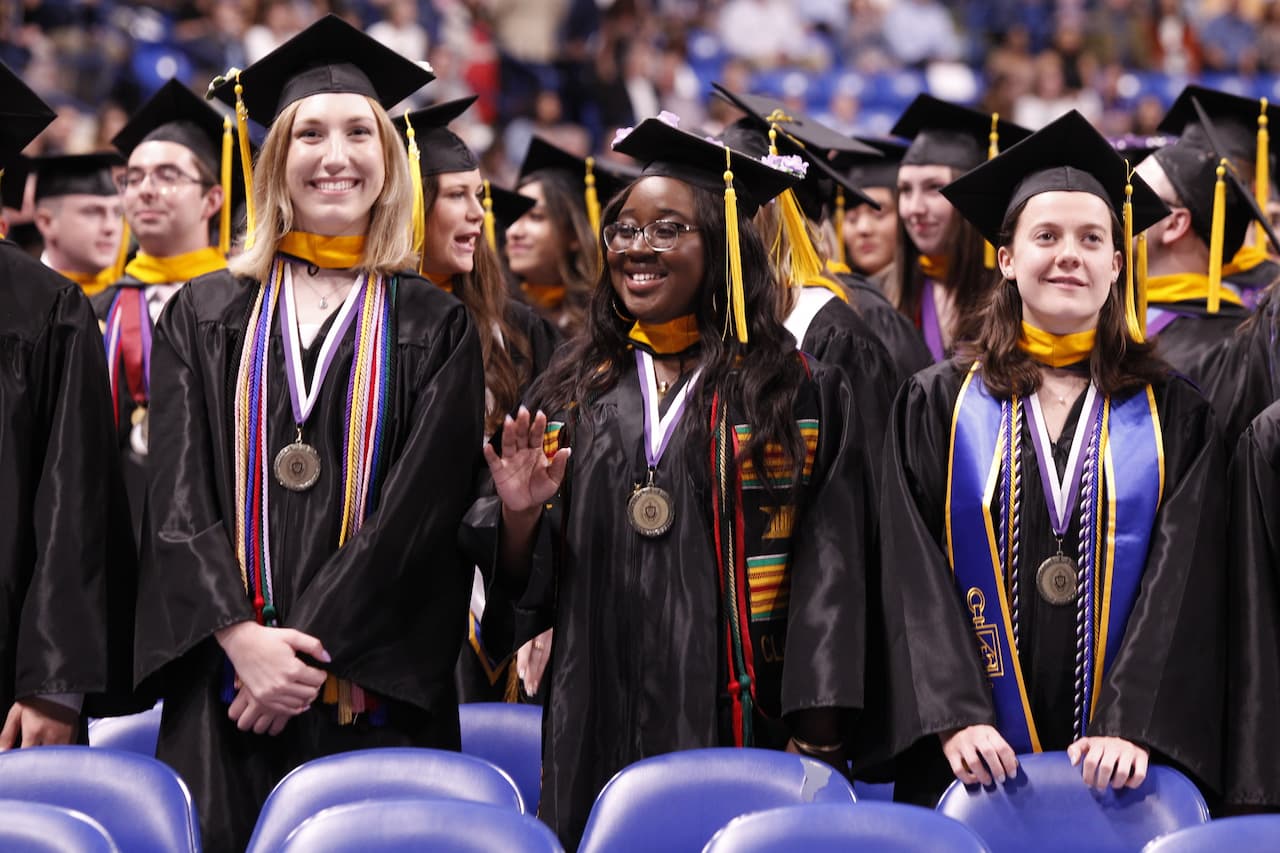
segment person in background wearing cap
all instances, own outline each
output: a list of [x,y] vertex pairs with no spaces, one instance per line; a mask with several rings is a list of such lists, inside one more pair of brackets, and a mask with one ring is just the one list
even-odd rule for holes
[[1171,371],[1141,334],[1133,307],[1125,235],[1142,231],[1168,212],[1153,190],[1135,176],[1131,212],[1125,209],[1127,169],[1110,145],[1074,110],[943,189],[945,196],[997,249],[1001,282],[972,342],[958,357],[914,376],[897,400],[890,434],[881,521],[886,565],[881,604],[889,638],[890,749],[898,753],[896,798],[930,806],[953,777],[966,784],[1002,782],[1016,775],[1016,753],[1065,749],[1092,788],[1138,787],[1151,761],[1173,763],[1211,793],[1220,787],[1224,640],[1224,461],[1210,407],[1191,383]]
[[896,263],[897,280],[885,288],[886,296],[917,325],[936,362],[946,360],[959,341],[971,338],[995,279],[994,257],[972,226],[956,212],[940,188],[994,155],[999,147],[1007,147],[1028,136],[1028,130],[990,115],[921,94],[911,103],[890,132],[911,141],[898,169],[898,214],[903,226]]
[[[80,288],[32,258],[7,239],[0,242],[0,347],[5,367],[0,373],[0,520],[0,698],[0,749],[86,742],[86,717],[131,712],[131,649],[136,558],[128,532],[123,481],[113,441],[105,359],[95,319]],[[0,89],[6,94],[0,109],[0,170],[12,164],[20,151],[53,119],[54,113],[6,66],[0,64]]]
[[843,208],[843,217],[837,217],[838,259],[883,291],[895,272],[894,261],[897,255],[900,232],[898,217],[898,167],[907,146],[891,140],[858,138],[858,141],[878,149],[882,156],[875,159],[837,156],[833,165],[843,169],[844,178],[875,204],[858,203],[857,199],[838,206]]
[[[479,336],[485,365],[485,442],[497,441],[505,419],[517,406],[532,381],[544,370],[560,337],[550,323],[510,296],[495,248],[490,241],[496,226],[492,194],[486,211],[487,182],[481,176],[477,155],[446,126],[475,102],[474,95],[411,112],[395,120],[398,129],[407,136],[409,126],[414,130],[409,150],[410,168],[418,170],[421,178],[421,244],[419,270],[438,287],[452,294],[467,307]],[[468,636],[459,658],[457,678],[460,701],[495,701],[508,695],[508,661],[492,657],[485,648],[479,628],[485,605],[484,582],[477,568],[473,581]],[[475,494],[492,494],[492,485],[484,466],[477,466],[481,476]]]
[[118,278],[117,258],[122,258],[127,247],[123,238],[123,208],[112,170],[123,161],[114,153],[39,157],[31,161],[36,175],[34,222],[43,240],[42,263],[81,286],[87,296],[95,296]]
[[[464,632],[471,568],[457,553],[457,535],[476,472],[484,409],[481,353],[474,325],[462,303],[412,273],[412,182],[404,146],[385,111],[433,79],[429,71],[394,54],[336,17],[328,15],[213,91],[269,130],[253,172],[246,249],[228,269],[197,277],[171,300],[155,332],[150,507],[154,521],[140,576],[136,672],[143,685],[157,685],[165,701],[157,755],[176,769],[193,789],[206,850],[243,850],[267,794],[284,775],[307,760],[345,750],[382,746],[460,748],[453,674]],[[438,484],[424,503],[423,484]]]
[[[668,116],[619,133],[613,147],[645,164],[643,174],[601,214],[607,262],[593,295],[586,332],[563,347],[530,393],[528,406],[504,427],[501,452],[485,449],[499,497],[476,503],[468,521],[487,526],[497,564],[484,630],[496,644],[495,596],[517,603],[505,632],[515,643],[554,623],[556,640],[548,670],[541,816],[571,848],[577,844],[595,796],[613,774],[636,759],[676,750],[723,745],[787,748],[819,758],[846,773],[846,736],[863,696],[864,584],[873,549],[873,487],[856,398],[844,374],[801,355],[776,315],[776,289],[764,245],[749,219],[759,206],[796,182],[795,175],[668,124]],[[748,610],[725,604],[721,585],[742,591]],[[742,548],[716,549],[736,527]]]
[[591,296],[598,278],[600,208],[626,186],[632,176],[591,159],[579,158],[537,136],[532,138],[519,171],[516,191],[536,201],[533,210],[509,228],[506,252],[508,268],[519,281],[520,292],[530,304],[569,338],[578,333],[585,322]]

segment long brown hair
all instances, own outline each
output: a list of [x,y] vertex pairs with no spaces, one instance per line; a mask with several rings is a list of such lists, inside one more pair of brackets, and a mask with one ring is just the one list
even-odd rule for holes
[[[598,238],[592,231],[586,210],[581,181],[558,169],[542,169],[529,174],[519,184],[517,188],[539,183],[548,216],[554,228],[561,251],[558,256],[557,273],[565,290],[564,312],[569,318],[566,333],[573,334],[583,327],[593,291],[600,271],[601,262]],[[568,248],[576,241],[577,249]]]
[[[485,385],[489,397],[485,415],[486,432],[493,433],[500,427],[506,415],[514,410],[519,401],[520,389],[529,379],[528,373],[531,362],[528,340],[523,331],[511,323],[508,314],[508,293],[500,261],[486,240],[480,238],[476,243],[472,271],[452,276],[453,295],[464,303],[474,320],[481,343]],[[423,200],[424,220],[429,221],[440,187],[438,174],[423,177]],[[518,368],[513,353],[518,355],[523,369]]]
[[[1037,390],[1041,383],[1041,366],[1018,345],[1022,335],[1023,306],[1016,282],[1003,279],[990,294],[985,307],[978,316],[976,339],[959,347],[959,360],[966,369],[976,361],[981,362],[983,382],[995,397],[1025,396]],[[1139,342],[1130,337],[1125,317],[1126,305],[1123,265],[1099,313],[1095,343],[1089,362],[1090,377],[1101,393],[1109,395],[1151,384],[1168,375],[1170,368],[1156,353],[1154,341]],[[1008,214],[1001,228],[1000,246],[1011,247],[1019,217],[1027,204],[1025,200]],[[1120,221],[1111,213],[1111,229],[1115,250],[1123,252],[1123,233]]]

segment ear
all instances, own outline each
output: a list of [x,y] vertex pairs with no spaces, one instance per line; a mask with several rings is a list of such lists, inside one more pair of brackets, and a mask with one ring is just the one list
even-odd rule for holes
[[52,227],[53,215],[49,208],[39,207],[34,211],[34,224],[44,237]]
[[[1123,252],[1118,250],[1113,253],[1113,263],[1112,267],[1113,277],[1113,284],[1117,282],[1119,278],[1123,263]],[[1135,256],[1135,264],[1136,262],[1136,254]]]
[[996,257],[997,266],[1002,276],[1008,280],[1014,280],[1014,259],[1011,250],[1006,246],[1002,246],[997,249]]
[[224,194],[221,184],[215,184],[206,192],[202,201],[202,209],[201,218],[207,220],[218,212],[224,202]]
[[1190,232],[1192,227],[1191,222],[1190,211],[1185,208],[1179,207],[1174,209],[1164,222],[1164,228],[1160,235],[1160,244],[1166,246],[1171,245],[1184,237]]

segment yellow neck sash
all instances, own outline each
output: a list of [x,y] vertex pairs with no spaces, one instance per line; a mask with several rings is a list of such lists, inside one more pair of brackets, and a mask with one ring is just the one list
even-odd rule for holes
[[628,339],[637,346],[656,355],[673,355],[688,351],[700,341],[696,315],[690,314],[678,317],[665,323],[651,324],[636,321],[628,334]]
[[80,286],[85,295],[91,297],[96,295],[104,290],[110,285],[114,283],[113,269],[110,267],[97,273],[86,273],[58,270],[59,274]]
[[140,250],[124,269],[126,274],[145,284],[165,284],[185,282],[204,274],[226,268],[226,259],[216,248],[208,247],[191,252],[167,257],[155,257]]
[[559,309],[565,300],[565,286],[560,284],[535,284],[523,281],[520,286],[522,292],[531,304],[538,308],[549,311]]
[[1092,330],[1064,335],[1056,335],[1037,328],[1023,321],[1019,347],[1037,361],[1050,367],[1059,368],[1080,362],[1089,358],[1095,344],[1096,330]]
[[[1209,295],[1209,278],[1206,274],[1192,273],[1178,273],[1169,275],[1151,277],[1147,280],[1146,299],[1148,305],[1165,304],[1195,300],[1203,300],[1207,302]],[[1222,288],[1220,294],[1222,301],[1236,305],[1243,305],[1238,295],[1226,288]]]
[[424,273],[424,276],[436,286],[448,293],[453,293],[453,279],[452,275],[440,274]]
[[950,259],[944,255],[931,256],[927,255],[921,255],[918,260],[919,266],[925,276],[936,281],[947,283],[950,270]]
[[297,258],[322,269],[346,269],[358,266],[363,259],[365,240],[365,235],[335,236],[328,236],[299,231],[290,231],[281,238],[277,251]]
[[1264,249],[1254,246],[1243,246],[1236,254],[1230,263],[1225,265],[1222,270],[1222,276],[1226,278],[1250,271],[1271,258]]

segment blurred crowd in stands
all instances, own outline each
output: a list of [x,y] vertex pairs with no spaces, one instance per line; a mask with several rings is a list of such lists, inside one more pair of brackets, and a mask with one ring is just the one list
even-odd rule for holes
[[435,101],[478,92],[481,102],[455,127],[485,159],[489,173],[509,176],[534,131],[584,154],[606,147],[614,129],[667,109],[714,133],[727,109],[706,97],[713,78],[736,90],[774,94],[846,132],[883,134],[910,100],[921,91],[995,110],[1032,129],[1075,107],[1110,136],[1151,133],[1168,104],[1189,78],[1247,96],[1280,98],[1280,3],[1275,0],[653,0],[153,0],[145,4],[103,0],[0,0],[0,57],[58,109],[60,119],[33,145],[34,154],[103,149],[132,109],[172,76],[201,92],[216,74],[253,62],[324,13],[335,12],[411,59],[430,61],[438,78],[424,93]]

